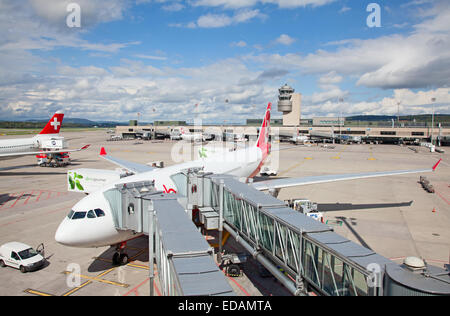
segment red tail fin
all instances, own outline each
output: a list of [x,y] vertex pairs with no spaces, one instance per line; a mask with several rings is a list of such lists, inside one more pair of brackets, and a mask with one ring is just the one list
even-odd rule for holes
[[273,104],[269,103],[266,110],[263,122],[261,126],[257,143],[257,147],[261,149],[263,153],[263,156],[267,156],[270,152],[269,134],[270,132],[270,123],[271,115],[270,113],[272,105]]
[[60,130],[64,116],[64,115],[61,111],[57,111],[52,117],[40,133],[41,134],[58,134]]

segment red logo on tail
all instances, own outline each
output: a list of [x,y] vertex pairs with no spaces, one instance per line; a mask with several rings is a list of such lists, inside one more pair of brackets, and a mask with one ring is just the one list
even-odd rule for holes
[[41,134],[58,134],[60,130],[64,116],[64,114],[63,113],[58,111],[52,117],[40,133]]

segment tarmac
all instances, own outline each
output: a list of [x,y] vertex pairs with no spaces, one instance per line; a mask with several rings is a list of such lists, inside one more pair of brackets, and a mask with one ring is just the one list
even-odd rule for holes
[[[450,154],[430,153],[427,148],[417,147],[417,154],[406,146],[390,145],[336,145],[326,148],[321,145],[299,146],[278,152],[280,160],[277,177],[295,177],[334,174],[430,168],[442,157],[442,162],[435,173],[405,175],[304,186],[280,190],[279,199],[306,198],[318,203],[320,211],[324,212],[325,222],[333,227],[337,233],[378,253],[398,263],[408,256],[422,257],[431,265],[442,266],[450,261]],[[93,130],[88,132],[62,133],[68,140],[71,148],[78,148],[86,144],[92,144],[89,149],[71,154],[72,165],[62,168],[39,168],[33,155],[0,162],[0,245],[12,241],[19,241],[35,247],[44,242],[47,264],[42,270],[23,274],[18,270],[8,267],[0,269],[0,296],[26,295],[37,296],[145,296],[150,294],[148,251],[148,238],[142,237],[130,241],[127,246],[131,261],[128,265],[119,267],[111,265],[113,250],[109,248],[78,249],[65,247],[55,242],[54,235],[59,224],[72,208],[85,195],[67,192],[67,170],[82,168],[106,169],[115,170],[115,166],[98,157],[99,149],[104,146],[110,155],[140,163],[163,161],[166,166],[174,164],[170,157],[175,141],[107,141],[108,136],[104,130]],[[272,277],[260,277],[257,264],[251,257],[243,266],[243,275],[235,278],[225,276],[238,296],[248,296],[291,295]],[[426,192],[418,182],[420,175],[426,176],[435,188],[435,194]],[[236,252],[244,251],[235,241],[229,238],[225,247]],[[155,283],[155,295],[161,295],[159,284]],[[0,139],[15,138],[1,135]]]

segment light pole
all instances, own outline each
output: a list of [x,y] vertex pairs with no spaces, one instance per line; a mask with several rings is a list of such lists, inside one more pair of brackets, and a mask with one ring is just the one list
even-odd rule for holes
[[436,100],[437,99],[433,97],[431,100],[432,102],[432,118],[431,135],[431,142],[433,146],[434,144],[434,111],[435,113],[434,108],[434,104]]
[[344,100],[343,98],[339,98],[340,110],[340,115],[338,120],[339,128],[339,139],[341,139],[341,131],[342,121],[341,123],[342,117],[342,104]]

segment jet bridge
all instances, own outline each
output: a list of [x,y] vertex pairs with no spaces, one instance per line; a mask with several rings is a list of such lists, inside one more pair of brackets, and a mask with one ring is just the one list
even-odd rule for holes
[[235,295],[222,272],[215,263],[213,256],[214,250],[199,233],[191,220],[186,214],[184,205],[187,198],[173,194],[166,194],[155,191],[154,182],[140,182],[117,185],[115,189],[105,192],[105,196],[108,200],[113,211],[116,228],[120,230],[132,230],[137,234],[147,234],[149,238],[150,292],[153,296],[154,280],[155,274],[153,270],[153,262],[156,262],[162,295],[167,296],[230,296]]
[[[204,173],[199,169],[191,169],[176,175],[178,191],[186,195],[165,194],[155,191],[153,182],[127,183],[105,193],[113,211],[117,230],[132,230],[149,235],[150,258],[155,257],[164,295],[232,295],[232,291],[213,259],[214,251],[200,234],[193,223],[194,217],[199,217],[202,224],[209,229],[218,229],[220,240],[224,228],[258,261],[294,295],[303,295],[312,290],[319,295],[340,296],[377,296],[407,293],[417,295],[450,295],[450,276],[448,270],[432,267],[412,271],[404,265],[399,265],[378,254],[335,233],[331,227],[312,219],[285,206],[283,202],[268,194],[261,192],[229,175],[219,175]],[[219,241],[219,256],[222,249]],[[149,273],[153,281],[153,271]]]
[[[378,254],[335,233],[332,228],[285,206],[283,202],[227,175],[206,174],[198,171],[187,172],[187,203],[193,205],[201,215],[208,214],[205,221],[212,218],[211,211],[216,215],[220,235],[224,228],[295,296],[305,294],[310,290],[322,295],[337,296],[371,296],[392,295],[392,293],[407,293],[417,295],[450,295],[450,271],[430,266],[412,272],[407,265],[399,265]],[[399,282],[394,281],[391,275],[401,276]]]

